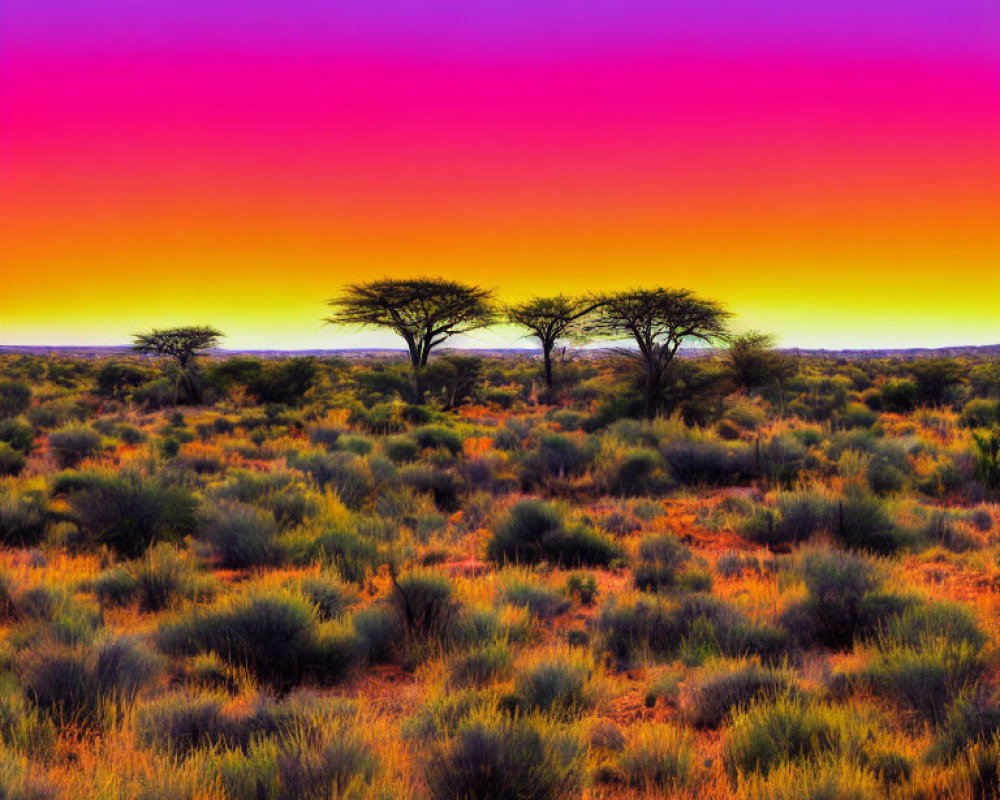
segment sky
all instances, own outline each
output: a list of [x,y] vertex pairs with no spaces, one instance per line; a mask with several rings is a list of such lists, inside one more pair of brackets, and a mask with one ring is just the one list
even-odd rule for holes
[[[826,348],[934,346],[1000,343],[1000,5],[993,0],[658,0],[427,0],[4,0],[0,5],[0,344],[116,344],[147,328],[209,322],[227,333],[226,347],[278,349],[396,345],[385,333],[351,333],[321,324],[326,302],[347,282],[376,277],[442,276],[494,287],[500,299],[654,286],[684,287],[726,304],[738,328],[773,331],[783,345]],[[526,345],[515,332],[502,330],[463,339],[466,346]]]

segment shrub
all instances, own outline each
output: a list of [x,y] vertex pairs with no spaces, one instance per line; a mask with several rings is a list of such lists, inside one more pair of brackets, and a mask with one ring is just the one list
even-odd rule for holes
[[0,487],[0,540],[4,545],[21,547],[36,545],[43,538],[48,518],[48,505],[44,494],[40,492],[19,492],[9,491]]
[[701,660],[719,653],[733,656],[758,655],[766,659],[775,659],[787,649],[786,636],[777,629],[749,622],[734,609],[716,598],[704,595],[690,595],[673,602],[661,597],[643,595],[631,602],[609,602],[597,617],[597,629],[600,636],[599,646],[623,663],[642,655],[673,657],[683,653],[691,660]]
[[431,495],[437,507],[444,509],[453,509],[457,502],[460,488],[458,481],[452,472],[425,464],[411,464],[400,469],[399,476],[402,483],[418,492]]
[[13,419],[0,419],[0,442],[7,444],[11,448],[25,455],[30,454],[34,447],[35,432],[31,425],[23,424]]
[[351,624],[359,639],[360,652],[363,660],[372,663],[384,663],[392,660],[400,644],[399,637],[400,627],[396,614],[388,606],[374,605],[356,612],[351,619]]
[[872,729],[851,710],[805,702],[801,699],[782,697],[776,700],[757,704],[734,715],[723,757],[727,769],[732,776],[757,772],[765,774],[786,761],[803,761],[829,754],[842,755],[854,755],[860,748]]
[[96,453],[100,449],[102,441],[100,434],[92,428],[84,426],[71,426],[51,432],[48,437],[49,448],[61,468],[71,468],[76,466],[84,459]]
[[613,467],[606,479],[606,491],[615,496],[636,496],[650,494],[661,488],[665,481],[662,473],[663,460],[657,451],[647,448],[633,448],[628,449],[624,454],[616,459]]
[[1000,429],[996,429],[990,432],[974,433],[973,437],[976,448],[976,475],[986,488],[992,490],[1000,489]]
[[544,434],[540,439],[537,450],[528,454],[523,463],[522,482],[526,489],[545,484],[554,478],[562,479],[583,474],[596,456],[595,447],[588,442],[581,445],[580,440],[573,436],[562,434]]
[[290,465],[311,475],[318,485],[332,488],[347,508],[359,509],[370,499],[375,487],[373,478],[367,464],[363,458],[348,452],[338,451],[329,453],[323,452],[302,454],[290,459]]
[[179,552],[172,544],[162,543],[151,548],[144,557],[129,565],[116,567],[101,573],[95,581],[94,589],[100,602],[121,605],[137,601],[140,609],[147,612],[156,612],[168,607],[179,598],[195,600],[210,596],[212,589],[211,580],[206,576],[199,575],[194,565]]
[[57,800],[61,795],[57,794],[55,787],[50,784],[43,771],[29,757],[37,754],[29,752],[21,753],[0,743],[0,796],[8,800]]
[[498,642],[476,644],[472,649],[455,657],[449,666],[449,683],[458,687],[484,687],[493,682],[504,679],[510,672],[512,664],[510,650],[505,644]]
[[618,550],[610,539],[583,525],[567,525],[561,511],[556,507],[538,500],[528,499],[515,504],[497,524],[487,545],[487,556],[497,562],[532,563],[547,559],[562,564],[578,566],[593,566],[607,564],[618,555]]
[[543,584],[533,580],[528,576],[522,578],[515,576],[503,576],[499,599],[512,605],[526,608],[533,615],[543,621],[548,621],[569,609],[570,604],[564,596]]
[[360,651],[360,643],[354,634],[335,627],[327,629],[320,628],[314,607],[302,597],[283,592],[257,592],[230,599],[209,609],[198,609],[162,627],[157,634],[158,645],[167,652],[183,655],[214,652],[233,667],[245,667],[262,682],[280,691],[286,690],[309,676],[336,681],[353,666]]
[[944,720],[947,707],[956,697],[972,688],[982,675],[985,665],[979,650],[966,641],[950,642],[942,638],[932,638],[915,645],[887,640],[881,641],[871,659],[859,676],[862,682],[871,686],[877,691],[906,703],[927,719],[936,723]]
[[131,702],[140,689],[152,682],[162,669],[160,659],[132,639],[119,638],[105,640],[95,645],[68,645],[52,642],[43,642],[23,652],[18,661],[18,672],[27,697],[41,709],[53,715],[63,724],[100,725],[104,713]]
[[234,721],[224,713],[225,700],[223,696],[210,694],[193,696],[175,692],[138,708],[135,716],[134,727],[139,740],[143,745],[158,745],[168,747],[174,752],[182,756],[197,748],[218,745],[229,742],[234,738]]
[[447,428],[435,426],[424,426],[415,429],[411,434],[421,449],[446,449],[453,455],[461,454],[463,447],[462,437],[456,432]]
[[205,509],[202,514],[200,532],[223,567],[231,569],[241,569],[276,564],[281,560],[282,553],[277,541],[278,525],[272,513],[238,502],[224,502]]
[[995,695],[980,686],[959,694],[949,708],[943,723],[928,752],[928,758],[933,762],[952,758],[961,753],[977,742],[986,742],[994,738],[1000,730],[1000,706]]
[[651,591],[674,586],[679,568],[692,557],[690,551],[677,537],[670,533],[663,533],[644,537],[639,544],[639,562],[634,569],[634,580],[636,587],[642,590]]
[[839,551],[814,551],[804,555],[802,565],[802,576],[810,595],[808,610],[815,624],[816,635],[820,642],[830,647],[836,648],[849,646],[865,621],[862,612],[862,601],[865,596],[878,587],[880,581],[873,565],[862,557]]
[[319,618],[325,620],[331,620],[340,617],[354,598],[354,594],[341,580],[338,576],[329,572],[320,572],[303,577],[298,585],[300,590],[316,607]]
[[581,656],[569,654],[547,654],[533,663],[520,669],[515,677],[514,692],[518,706],[527,711],[539,711],[561,717],[577,714],[592,705],[593,698],[588,686],[591,671],[588,663]]
[[762,509],[745,522],[743,533],[752,540],[771,545],[802,542],[814,534],[825,532],[833,534],[847,547],[885,554],[893,553],[906,543],[906,536],[892,521],[883,502],[876,498],[854,493],[841,498],[829,497],[810,491],[799,491],[778,496],[778,510]]
[[475,798],[479,800],[569,800],[578,794],[584,751],[581,743],[538,720],[525,717],[508,718],[480,713],[472,715],[461,723],[453,736],[431,745],[429,755],[424,764],[424,777],[433,798]]
[[383,451],[388,458],[395,462],[408,462],[416,460],[420,453],[420,447],[417,442],[412,436],[406,435],[398,435],[387,438],[383,443]]
[[790,692],[792,683],[787,673],[781,670],[761,666],[753,662],[718,662],[700,676],[689,691],[686,716],[696,728],[717,728],[734,710],[741,710],[760,700],[773,700]]
[[618,759],[618,764],[625,782],[629,786],[648,790],[653,789],[665,791],[687,788],[692,781],[695,769],[695,753],[690,735],[673,725],[660,723],[639,723],[633,727],[630,738]]
[[4,378],[0,378],[0,418],[17,416],[27,410],[30,405],[32,393],[29,385],[23,381]]
[[988,428],[1000,422],[1000,404],[997,400],[984,398],[973,398],[964,405],[961,417],[962,424],[970,428]]
[[756,472],[752,455],[745,447],[684,438],[667,442],[661,448],[661,453],[675,479],[684,485],[721,486],[733,485],[751,479]]
[[67,475],[56,481],[55,492],[67,494],[71,518],[100,544],[104,544],[126,557],[137,557],[151,544],[158,541],[173,541],[194,530],[196,523],[196,501],[192,494],[181,487],[169,484],[161,477],[149,478],[136,471],[124,471],[117,474],[106,472],[92,472]]
[[0,442],[0,478],[19,475],[25,467],[26,460],[23,454],[9,445],[5,442]]
[[873,770],[848,760],[832,758],[808,760],[804,763],[791,762],[778,765],[765,776],[751,774],[742,782],[739,797],[743,800],[843,800],[880,800],[886,796],[885,787]]
[[323,730],[317,743],[317,735],[307,736],[300,734],[284,741],[276,759],[281,800],[326,800],[330,798],[359,798],[368,796],[368,790],[377,768],[377,760],[371,747],[364,739],[357,727],[342,719],[331,728]]
[[564,590],[567,595],[577,601],[584,606],[592,606],[599,592],[598,583],[597,579],[593,574],[587,573],[572,573],[567,579]]
[[391,603],[405,631],[418,638],[442,637],[449,633],[450,627],[454,621],[458,606],[453,597],[453,586],[446,576],[431,572],[411,572],[394,581]]

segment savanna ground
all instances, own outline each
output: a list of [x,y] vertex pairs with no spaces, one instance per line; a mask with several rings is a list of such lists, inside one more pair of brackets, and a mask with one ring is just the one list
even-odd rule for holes
[[428,366],[428,404],[409,405],[404,366],[387,361],[214,359],[200,365],[202,406],[179,405],[177,376],[146,359],[77,360],[23,356],[0,358],[0,620],[0,798],[247,799],[685,797],[696,798],[990,798],[1000,796],[998,452],[989,430],[1000,422],[1000,366],[989,361],[839,361],[762,355],[752,376],[723,355],[674,362],[659,418],[645,422],[628,367],[609,357],[558,363],[556,392],[541,392],[536,361],[446,356]]

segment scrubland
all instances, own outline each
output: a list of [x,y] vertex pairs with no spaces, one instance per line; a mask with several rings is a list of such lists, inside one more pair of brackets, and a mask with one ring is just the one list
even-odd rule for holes
[[724,354],[674,362],[658,418],[640,421],[642,399],[627,370],[611,356],[559,362],[554,392],[541,391],[538,364],[527,359],[444,356],[428,365],[426,405],[407,404],[405,368],[388,361],[215,359],[201,363],[202,405],[178,405],[177,386],[150,361],[5,357],[0,366],[0,797],[138,800],[328,800],[335,797],[440,800],[671,797],[817,800],[1000,797],[1000,529],[998,447],[1000,368],[995,362],[787,359],[748,385]]

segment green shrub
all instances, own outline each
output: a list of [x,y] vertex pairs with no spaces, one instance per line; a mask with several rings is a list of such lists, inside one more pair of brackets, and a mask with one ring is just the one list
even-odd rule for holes
[[942,638],[929,638],[916,645],[888,640],[881,641],[871,659],[859,675],[860,680],[877,691],[907,704],[927,719],[936,723],[944,721],[947,708],[954,699],[974,687],[986,668],[981,652],[966,641],[950,642]]
[[511,671],[512,663],[510,650],[505,644],[498,642],[489,642],[476,645],[471,649],[453,658],[449,667],[449,683],[460,688],[471,687],[484,687],[496,681],[505,679]]
[[394,581],[391,602],[403,630],[418,638],[443,637],[449,634],[459,607],[453,596],[454,590],[451,581],[444,575],[427,571],[407,573]]
[[487,555],[493,562],[534,563],[544,560],[575,566],[594,566],[606,564],[618,555],[618,549],[610,539],[583,525],[566,523],[562,512],[555,506],[533,499],[527,499],[515,504],[496,525],[487,546]]
[[400,626],[397,616],[390,607],[379,605],[374,605],[356,612],[351,618],[351,624],[358,637],[362,659],[371,663],[383,663],[391,661],[395,656],[400,645]]
[[225,502],[206,508],[201,514],[200,535],[208,544],[222,567],[230,569],[242,569],[277,564],[281,561],[282,551],[277,541],[278,525],[272,513],[238,502]]
[[388,458],[397,463],[416,461],[420,454],[420,447],[417,442],[412,436],[406,435],[398,435],[387,438],[383,443],[383,451]]
[[101,449],[102,439],[99,433],[90,427],[82,426],[71,426],[51,432],[48,437],[49,448],[60,467],[65,468],[73,468],[86,458],[96,454]]
[[156,612],[171,606],[177,599],[198,600],[210,596],[212,592],[211,578],[199,574],[194,564],[183,556],[173,545],[162,543],[150,548],[145,556],[126,566],[118,566],[101,573],[94,581],[94,592],[103,604],[124,605],[137,601],[141,611]]
[[119,473],[95,472],[68,474],[57,479],[54,489],[56,493],[65,493],[72,519],[98,542],[127,557],[139,556],[150,544],[159,541],[176,541],[196,528],[196,501],[192,494],[179,486],[169,484],[162,476],[150,478],[134,471],[123,471]]
[[628,449],[621,457],[617,458],[605,481],[605,490],[612,495],[627,497],[651,494],[662,488],[666,482],[663,473],[664,461],[657,451],[647,448],[633,448]]
[[23,454],[9,445],[5,442],[0,442],[0,478],[20,475],[26,465],[26,460]]
[[730,445],[709,441],[700,441],[686,438],[669,441],[662,446],[660,451],[669,468],[671,475],[682,484],[690,486],[729,486],[750,480],[757,472],[752,452],[740,445]]
[[618,765],[627,786],[648,790],[652,789],[667,791],[688,788],[692,782],[695,770],[695,753],[691,736],[674,725],[659,723],[639,723],[632,728],[629,740],[619,756]]
[[0,378],[0,418],[17,416],[27,410],[30,405],[32,394],[30,386],[24,381],[5,378]]
[[733,656],[756,655],[769,660],[776,659],[786,651],[788,644],[786,635],[778,629],[748,621],[733,608],[717,598],[704,595],[687,595],[673,602],[662,597],[644,595],[631,602],[610,601],[601,611],[596,622],[600,648],[608,652],[620,662],[627,663],[645,655],[664,657],[684,656],[689,660],[699,661],[720,654]]
[[973,433],[973,437],[976,448],[976,475],[986,488],[992,490],[1000,489],[1000,427],[990,432]]
[[455,798],[475,798],[479,800],[568,800],[578,796],[584,749],[579,742],[541,722],[527,717],[508,718],[476,713],[464,720],[453,736],[432,744],[424,765],[424,778],[433,798],[440,800]]
[[593,701],[587,686],[591,671],[588,663],[579,656],[569,655],[547,657],[520,669],[515,677],[514,692],[518,707],[527,711],[539,711],[561,717],[577,714],[588,708]]
[[853,712],[847,709],[821,705],[790,697],[780,697],[774,701],[758,703],[734,715],[723,755],[725,766],[732,777],[757,772],[766,774],[783,763],[790,761],[805,761],[829,754],[849,756],[856,754],[872,731],[870,726]]
[[599,593],[599,587],[597,579],[593,574],[580,572],[569,575],[565,585],[564,592],[584,606],[592,606]]
[[877,588],[881,583],[874,565],[863,557],[839,551],[814,551],[804,555],[802,562],[802,577],[810,596],[808,608],[815,625],[816,635],[820,642],[829,647],[838,648],[849,646],[867,621],[862,612],[862,603],[865,596]]
[[793,685],[788,674],[782,670],[762,666],[753,662],[732,663],[728,662],[718,662],[700,675],[689,691],[688,706],[686,716],[696,728],[716,728],[735,710],[742,710],[761,700],[773,700],[790,693]]
[[447,428],[435,426],[423,426],[413,430],[412,435],[421,449],[446,449],[453,455],[461,454],[463,447],[463,441],[461,436],[456,432]]
[[214,652],[231,666],[247,668],[258,680],[279,690],[286,690],[310,676],[321,677],[325,680],[338,680],[352,667],[360,653],[361,644],[355,634],[334,627],[328,630],[330,636],[325,639],[317,618],[315,607],[302,597],[282,592],[251,592],[206,609],[197,609],[163,626],[156,635],[159,646],[168,653],[183,655]]
[[750,774],[741,785],[740,800],[841,800],[882,800],[886,795],[885,787],[873,770],[848,760],[833,758],[822,758],[799,762],[781,763],[765,775]]
[[48,506],[44,493],[35,491],[21,492],[10,491],[0,487],[0,542],[8,546],[22,547],[35,545],[43,538],[48,520]]
[[646,591],[656,591],[662,588],[669,588],[675,585],[678,571],[691,557],[690,550],[674,535],[669,532],[642,537],[639,546],[639,561],[634,568],[634,581],[637,588]]
[[971,428],[988,428],[1000,422],[1000,401],[984,398],[973,398],[965,404],[962,411],[961,422],[964,426]]
[[453,472],[435,467],[431,465],[419,463],[405,466],[399,470],[399,478],[402,483],[417,492],[431,495],[437,507],[450,510],[456,507],[460,489],[459,483]]
[[527,608],[530,613],[540,620],[548,621],[569,609],[570,605],[566,598],[556,591],[528,577],[521,578],[516,576],[503,576],[499,595],[499,599],[512,605]]
[[35,431],[31,425],[23,424],[13,419],[0,419],[0,442],[4,443],[14,450],[18,451],[24,455],[30,454],[34,448]]
[[375,488],[374,481],[367,463],[363,458],[348,452],[338,451],[329,453],[323,452],[305,453],[290,459],[290,466],[304,471],[311,475],[320,487],[330,487],[348,508],[357,509],[362,507],[370,498]]
[[139,690],[153,681],[163,669],[159,658],[132,639],[118,638],[105,640],[94,645],[69,645],[47,641],[29,648],[20,655],[17,664],[19,677],[28,699],[63,724],[93,725],[102,723],[105,712],[132,702]]
[[959,694],[949,708],[941,726],[928,752],[928,759],[933,762],[952,758],[962,753],[977,742],[988,742],[1000,733],[1000,704],[994,694],[980,686]]

